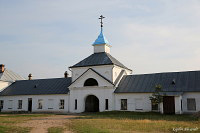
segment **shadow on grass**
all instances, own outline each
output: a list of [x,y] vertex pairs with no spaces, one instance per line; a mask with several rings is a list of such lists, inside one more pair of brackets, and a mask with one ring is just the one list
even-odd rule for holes
[[119,111],[110,111],[108,112],[87,113],[82,113],[79,117],[73,118],[76,119],[104,119],[108,118],[113,119],[124,119],[141,120],[147,119],[150,120],[158,120],[175,121],[197,121],[200,119],[193,117],[195,116],[183,114],[184,115],[164,115],[159,113],[151,112],[137,112]]

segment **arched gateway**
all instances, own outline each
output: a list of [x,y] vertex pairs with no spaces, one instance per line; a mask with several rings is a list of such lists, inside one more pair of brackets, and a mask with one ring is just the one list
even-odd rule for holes
[[85,112],[99,112],[99,100],[96,96],[92,95],[90,95],[86,97],[85,104]]

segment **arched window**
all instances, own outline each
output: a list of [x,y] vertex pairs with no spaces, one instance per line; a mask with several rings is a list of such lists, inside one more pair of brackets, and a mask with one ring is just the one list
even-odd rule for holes
[[98,86],[98,84],[97,80],[93,79],[94,78],[90,78],[86,80],[84,84],[84,86]]

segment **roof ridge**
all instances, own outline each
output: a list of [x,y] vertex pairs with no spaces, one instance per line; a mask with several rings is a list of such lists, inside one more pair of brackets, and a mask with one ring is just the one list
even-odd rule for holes
[[69,79],[73,77],[69,77],[65,78],[64,77],[62,78],[50,78],[38,79],[25,80],[16,80],[19,81],[33,81],[44,80],[48,80],[61,79]]
[[182,71],[168,72],[159,72],[151,73],[139,74],[125,75],[126,76],[134,76],[147,75],[159,74],[163,74],[174,73],[180,73],[193,72],[200,72],[200,70],[190,70],[188,71]]

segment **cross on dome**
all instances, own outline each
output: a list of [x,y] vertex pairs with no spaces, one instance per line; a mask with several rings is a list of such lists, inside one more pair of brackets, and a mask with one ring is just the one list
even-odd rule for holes
[[101,29],[100,33],[98,37],[93,44],[93,45],[102,44],[109,44],[109,43],[105,37],[103,33],[103,19],[106,18],[102,15],[99,17],[101,25]]
[[105,18],[102,14],[99,19],[101,20],[100,23],[101,23],[101,27],[103,27],[103,19]]

